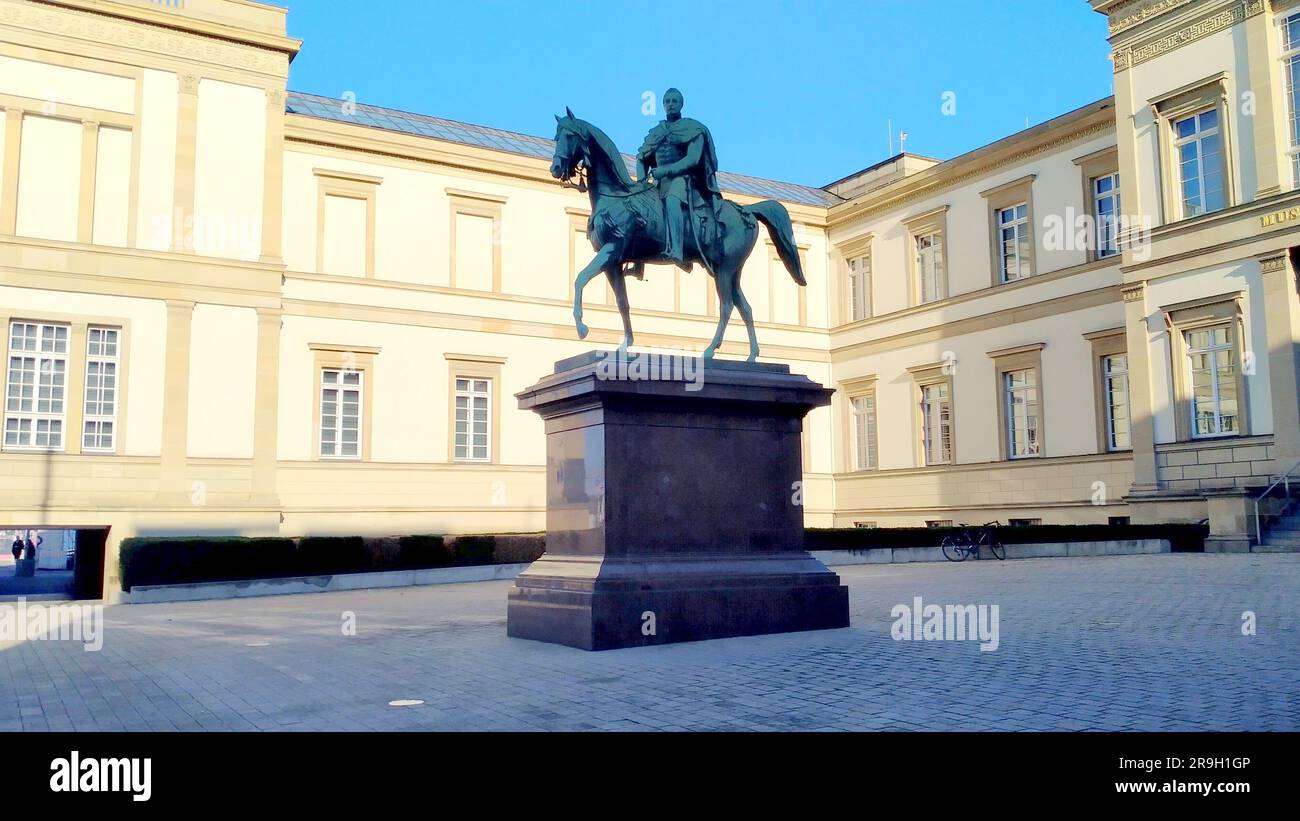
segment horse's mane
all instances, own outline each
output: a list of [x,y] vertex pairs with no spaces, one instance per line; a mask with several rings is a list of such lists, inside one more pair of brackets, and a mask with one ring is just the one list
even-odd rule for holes
[[611,139],[597,127],[586,121],[573,117],[572,121],[578,126],[581,134],[591,140],[603,153],[607,161],[625,187],[631,188],[635,183],[628,170],[623,156]]

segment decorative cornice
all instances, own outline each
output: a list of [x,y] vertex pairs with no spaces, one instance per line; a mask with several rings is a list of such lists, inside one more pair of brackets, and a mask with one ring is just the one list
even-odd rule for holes
[[1246,0],[1240,3],[1183,27],[1176,31],[1164,34],[1152,39],[1114,51],[1112,55],[1114,70],[1119,72],[1161,56],[1175,49],[1228,28],[1263,10],[1263,0]]
[[1277,252],[1276,255],[1260,257],[1259,262],[1262,273],[1271,273],[1280,271],[1284,271],[1287,267],[1287,257],[1285,252]]
[[15,4],[6,2],[0,4],[0,24],[101,43],[111,43],[117,46],[226,67],[231,67],[279,77],[287,77],[289,60],[288,54],[247,44],[237,44],[219,38],[193,33],[176,31],[141,21],[127,22],[96,13],[64,8],[43,7],[32,3]]
[[1191,0],[1147,0],[1143,2],[1139,0],[1134,1],[1117,6],[1109,14],[1109,32],[1111,36],[1121,33],[1143,23],[1152,18],[1172,10],[1177,7],[1191,2]]

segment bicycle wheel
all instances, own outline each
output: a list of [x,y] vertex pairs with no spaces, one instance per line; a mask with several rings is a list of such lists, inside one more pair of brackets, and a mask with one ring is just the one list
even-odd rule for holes
[[955,562],[960,562],[965,560],[969,556],[970,552],[969,540],[962,534],[945,536],[941,543],[941,548],[944,555],[947,560]]
[[1003,544],[994,536],[990,541],[989,545],[991,553],[999,560],[1005,560],[1006,556]]

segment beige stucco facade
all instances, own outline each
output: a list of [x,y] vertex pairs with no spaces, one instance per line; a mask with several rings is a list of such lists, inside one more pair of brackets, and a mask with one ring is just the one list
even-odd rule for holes
[[[540,420],[515,408],[513,397],[567,355],[620,341],[621,325],[603,282],[587,289],[589,340],[577,341],[571,315],[573,273],[588,262],[587,197],[550,179],[548,158],[352,120],[344,100],[330,117],[296,109],[286,83],[299,42],[286,35],[286,11],[245,0],[189,0],[177,7],[136,0],[0,0],[0,315],[9,352],[5,390],[19,390],[30,359],[35,403],[45,368],[63,403],[7,406],[0,462],[0,526],[110,526],[107,590],[116,589],[116,546],[127,536],[156,533],[363,534],[537,530],[544,526],[544,442]],[[1111,22],[1116,95],[946,162],[902,154],[819,190],[774,183],[793,218],[809,286],[800,290],[784,272],[770,243],[761,242],[742,273],[765,355],[838,390],[833,404],[809,415],[805,448],[806,522],[813,526],[1023,519],[1062,522],[1201,520],[1213,498],[1259,488],[1300,459],[1295,342],[1300,329],[1291,247],[1300,244],[1300,194],[1293,179],[1282,27],[1292,3],[1251,0],[1090,0]],[[629,287],[639,345],[699,351],[712,335],[718,307],[705,273],[655,266]],[[1172,129],[1183,116],[1212,107],[1221,117],[1226,202],[1203,215],[1182,214]],[[1187,333],[1220,328],[1234,369],[1217,372],[1213,436],[1196,435],[1197,387]],[[1099,255],[1095,231],[1074,231],[1077,218],[1097,213],[1097,180],[1117,173],[1126,230],[1116,254]],[[456,443],[457,397],[484,403],[481,450]],[[721,354],[744,355],[744,327],[734,322]],[[751,203],[761,188],[737,184],[727,196]],[[1123,410],[1113,373],[1125,356]],[[29,328],[38,351],[14,349]],[[1005,218],[1015,253],[1003,259]],[[64,348],[42,353],[45,334]],[[1240,405],[1227,412],[1230,380]]]

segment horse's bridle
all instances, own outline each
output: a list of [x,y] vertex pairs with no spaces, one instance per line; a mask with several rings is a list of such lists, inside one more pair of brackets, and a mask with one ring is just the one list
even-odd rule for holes
[[[590,153],[587,144],[587,137],[574,128],[562,124],[561,129],[579,139],[583,157],[575,163],[573,175],[568,179],[560,181],[563,188],[572,188],[582,193],[587,193],[590,189],[589,183]],[[635,181],[633,185],[627,192],[606,192],[604,196],[623,198],[634,196],[642,193],[652,188],[654,184],[647,180]],[[571,181],[575,176],[579,180],[576,184]]]

